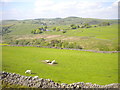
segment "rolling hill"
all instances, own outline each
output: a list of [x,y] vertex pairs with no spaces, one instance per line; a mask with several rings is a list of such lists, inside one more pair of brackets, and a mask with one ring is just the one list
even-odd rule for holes
[[[5,20],[1,21],[4,23],[1,26],[8,30],[3,36],[3,43],[6,43],[11,40],[17,40],[36,39],[45,38],[48,42],[55,39],[70,42],[75,42],[77,43],[85,49],[102,50],[109,50],[111,51],[118,50],[118,29],[117,20],[96,19],[92,18],[71,17],[66,17],[68,18],[52,18],[48,19],[44,18],[37,19],[21,20]],[[47,29],[51,31],[44,31],[43,33],[39,34],[32,34],[31,31],[43,26],[44,26],[47,25]],[[92,26],[91,28],[83,28],[71,29],[70,26],[71,24],[80,25],[80,26],[86,23],[87,23]],[[112,25],[108,26],[99,26],[98,25],[103,22],[108,22]],[[52,28],[55,27],[60,28],[60,31],[53,31]],[[66,30],[66,32],[64,34],[62,30]],[[93,26],[97,26],[98,27],[95,27]]]

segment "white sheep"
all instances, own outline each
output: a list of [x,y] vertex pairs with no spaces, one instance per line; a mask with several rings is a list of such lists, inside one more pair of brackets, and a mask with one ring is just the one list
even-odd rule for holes
[[44,60],[48,63],[51,61],[49,60]]
[[56,62],[54,59],[51,63],[51,64],[55,64]]
[[51,65],[53,64],[51,63],[47,63]]
[[25,73],[27,74],[31,74],[31,70],[26,70]]

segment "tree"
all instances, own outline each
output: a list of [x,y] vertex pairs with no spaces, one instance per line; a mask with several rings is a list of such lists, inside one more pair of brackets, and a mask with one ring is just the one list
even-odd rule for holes
[[62,34],[63,33],[66,33],[68,31],[63,30]]
[[72,27],[76,25],[72,24],[69,26]]
[[42,27],[37,28],[40,30],[41,30],[45,29]]
[[47,39],[44,38],[40,38],[40,41],[43,42]]
[[24,41],[24,45],[27,45],[31,42],[28,41]]
[[47,28],[47,26],[44,26],[45,31]]
[[38,29],[36,29],[36,34],[39,34],[40,32],[40,30]]
[[56,29],[56,27],[54,27],[51,29],[55,31]]
[[68,48],[74,48],[74,43],[69,43],[68,46]]
[[100,26],[109,26],[111,24],[108,22],[102,22],[102,23],[98,25]]
[[86,27],[86,28],[90,28],[93,27],[89,25],[87,26]]
[[36,34],[44,33],[41,31],[42,30],[36,29],[36,30]]
[[62,43],[64,42],[61,42],[57,44],[57,47],[62,47]]
[[71,29],[76,29],[78,27],[76,25],[72,24],[70,25]]
[[76,29],[77,27],[76,26],[72,26],[72,29]]
[[89,26],[89,24],[87,23],[85,23],[84,26]]
[[51,40],[51,45],[54,46],[55,46],[59,43],[61,43],[61,41],[59,40]]
[[90,23],[83,23],[85,24],[80,27],[83,28],[88,28],[93,27],[88,24]]
[[59,29],[57,26],[56,31],[60,31],[60,27]]
[[62,43],[62,48],[69,48],[68,45],[69,43],[65,41]]
[[83,26],[82,24],[81,28],[85,28],[84,24]]
[[17,40],[16,39],[15,44],[17,44],[18,46],[19,41]]
[[36,30],[32,30],[31,33],[35,34],[36,32]]
[[78,26],[77,24],[77,28],[80,28],[79,24]]

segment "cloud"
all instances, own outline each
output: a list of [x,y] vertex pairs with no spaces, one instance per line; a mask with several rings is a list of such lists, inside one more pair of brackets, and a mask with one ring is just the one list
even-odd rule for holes
[[[62,17],[75,16],[87,18],[103,18],[107,19],[112,18],[117,18],[118,16],[118,2],[119,0],[116,1],[111,3],[107,2],[92,2],[88,1],[72,0],[59,0],[61,1],[55,0],[19,0],[18,1],[30,1],[33,3],[31,6],[29,4],[23,5],[22,4],[18,2],[17,4],[18,6],[16,6],[16,3],[15,3],[11,5],[12,7],[9,6],[9,3],[7,5],[9,9],[5,10],[2,15],[4,19],[19,19],[36,18],[49,18]],[[8,2],[12,1],[10,2],[17,1],[18,0],[1,0],[7,2]],[[19,5],[23,7],[17,7],[20,6]]]
[[20,17],[21,11],[14,8],[11,9],[7,11],[2,11],[2,19],[4,19],[15,18],[15,19]]
[[1,2],[13,2],[15,0],[1,0]]
[[69,1],[59,2],[59,3],[52,0],[37,0],[35,3],[35,12],[37,16],[42,17],[60,17],[75,16],[84,17],[105,18],[117,18],[117,5],[118,1],[116,1],[112,4],[108,6],[104,6],[104,4],[103,6],[104,2],[87,2],[73,1]]
[[36,0],[0,0],[0,2],[8,3],[13,2],[34,2]]
[[2,18],[3,20],[10,19],[19,19],[20,20],[25,19],[29,19],[34,17],[33,13],[32,15],[30,11],[26,11],[26,12],[20,9],[19,10],[15,8],[13,8],[11,9],[6,12],[7,11],[2,11],[1,16],[2,14]]

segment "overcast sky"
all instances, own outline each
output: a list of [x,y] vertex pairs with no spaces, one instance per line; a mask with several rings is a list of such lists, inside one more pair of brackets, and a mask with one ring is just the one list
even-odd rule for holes
[[2,19],[21,19],[19,20],[26,19],[44,18],[56,18],[60,17],[62,18],[72,16],[74,16],[86,18],[93,18],[110,19],[117,19],[118,17],[118,1],[120,1],[120,0],[1,0],[0,3],[0,7],[2,7],[2,9],[0,11],[0,15],[2,15]]

